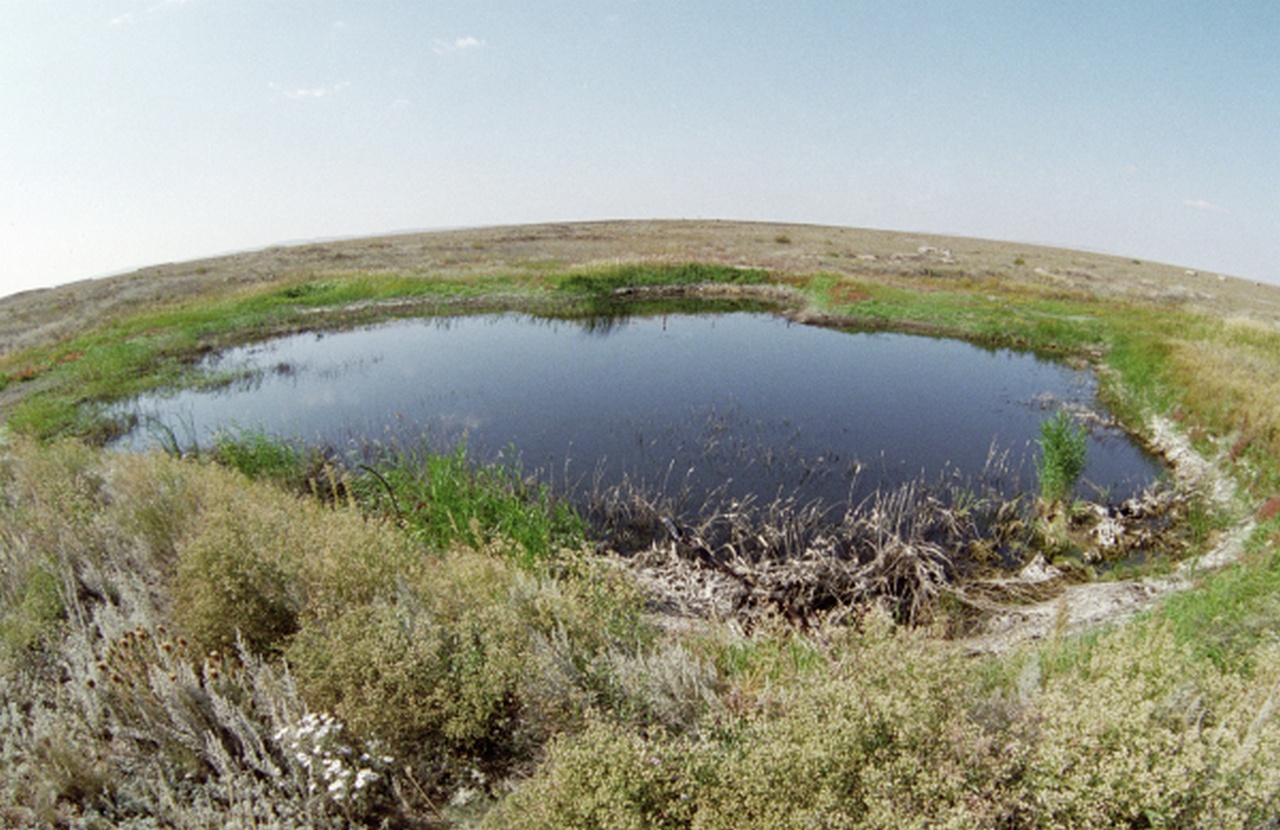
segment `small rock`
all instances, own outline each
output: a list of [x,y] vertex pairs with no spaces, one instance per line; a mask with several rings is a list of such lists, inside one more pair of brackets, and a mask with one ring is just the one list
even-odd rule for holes
[[1098,522],[1090,532],[1102,550],[1109,550],[1118,546],[1125,531],[1124,525],[1112,517],[1108,516]]
[[1034,559],[1021,569],[1018,576],[1020,580],[1029,583],[1040,583],[1050,581],[1063,575],[1061,570],[1047,563],[1042,554],[1038,554]]

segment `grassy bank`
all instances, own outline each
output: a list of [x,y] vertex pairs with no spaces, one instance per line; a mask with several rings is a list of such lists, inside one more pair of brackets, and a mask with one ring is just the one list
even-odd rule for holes
[[[912,264],[889,272],[748,270],[723,264],[610,265],[438,278],[382,272],[304,275],[129,312],[85,330],[0,357],[10,435],[0,455],[0,756],[0,811],[15,826],[380,826],[604,827],[997,826],[1265,826],[1280,810],[1280,561],[1278,392],[1280,334],[1259,324],[1130,297],[1098,299],[1066,285],[980,268]],[[359,324],[394,315],[507,310],[584,316],[662,294],[763,303],[824,324],[923,331],[1095,362],[1114,410],[1137,431],[1151,413],[1166,415],[1235,477],[1258,524],[1241,561],[1127,624],[980,659],[870,608],[856,625],[804,632],[778,618],[745,631],[728,623],[659,627],[632,571],[594,555],[581,520],[512,470],[470,468],[464,457],[400,454],[343,470],[323,456],[245,435],[190,457],[112,455],[65,436],[107,437],[100,406],[154,385],[217,382],[190,371],[208,351],[278,333]]]
[[[10,429],[44,438],[72,434],[101,444],[133,425],[113,421],[104,411],[105,405],[154,389],[226,382],[227,378],[195,372],[197,363],[210,353],[236,345],[302,331],[341,329],[402,316],[487,313],[511,310],[566,317],[642,312],[654,304],[632,304],[625,310],[614,294],[617,289],[694,284],[759,284],[767,279],[764,271],[695,265],[646,267],[624,266],[571,273],[552,273],[526,283],[499,276],[462,281],[410,278],[394,274],[349,273],[322,279],[294,279],[127,314],[58,341],[0,357],[0,390],[12,390],[17,401],[5,414]],[[25,385],[39,394],[23,395]]]
[[[464,516],[454,496],[428,494],[416,484],[391,484],[401,507],[389,511],[376,479],[325,489],[323,469],[304,494],[205,460],[110,455],[65,441],[44,446],[19,438],[6,448],[3,466],[3,721],[5,819],[12,824],[215,826],[230,820],[313,826],[480,823],[496,827],[782,827],[811,825],[1222,826],[1259,824],[1279,807],[1280,650],[1261,624],[1274,615],[1274,550],[1256,547],[1249,562],[1171,608],[1120,628],[978,662],[872,611],[859,626],[805,635],[781,621],[744,634],[729,625],[665,632],[646,620],[644,596],[627,571],[585,554],[568,526],[544,556],[533,556],[489,518]],[[498,479],[475,484],[508,505],[498,515],[545,522],[546,504]],[[1246,613],[1223,625],[1225,596],[1251,598]],[[443,533],[422,534],[418,514],[453,516]],[[1215,618],[1213,639],[1193,627],[1205,616]]]

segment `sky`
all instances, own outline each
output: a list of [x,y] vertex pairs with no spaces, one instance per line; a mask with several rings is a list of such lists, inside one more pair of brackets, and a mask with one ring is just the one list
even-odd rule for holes
[[795,222],[952,234],[1088,249],[1280,284],[1280,2],[1221,0],[880,0],[723,0],[0,0],[0,295],[151,265],[306,240],[424,229],[615,218],[705,218]]

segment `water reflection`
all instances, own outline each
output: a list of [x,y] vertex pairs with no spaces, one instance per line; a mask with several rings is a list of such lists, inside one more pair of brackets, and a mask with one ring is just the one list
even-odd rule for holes
[[[983,349],[962,342],[885,333],[851,334],[793,324],[761,313],[556,320],[507,315],[402,321],[338,334],[305,334],[232,351],[210,361],[208,369],[243,379],[217,391],[145,396],[129,405],[143,422],[159,424],[182,439],[207,445],[217,431],[237,426],[355,451],[370,445],[427,441],[444,450],[463,438],[478,461],[517,454],[523,469],[576,492],[626,479],[670,493],[675,490],[840,501],[915,477],[976,476],[997,456],[1005,491],[1034,484],[1031,463],[1040,422],[1063,402],[1078,410],[1097,408],[1092,375],[1022,353]],[[1094,428],[1085,478],[1096,489],[1122,499],[1151,481],[1160,468],[1115,429]],[[136,449],[153,441],[141,430],[124,441]]]

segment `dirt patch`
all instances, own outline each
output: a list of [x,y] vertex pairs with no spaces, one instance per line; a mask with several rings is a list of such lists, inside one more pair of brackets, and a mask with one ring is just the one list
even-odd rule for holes
[[696,262],[770,268],[780,276],[823,272],[863,280],[924,286],[941,275],[1006,285],[1039,287],[1084,298],[1122,298],[1280,326],[1280,288],[1229,277],[1093,253],[994,241],[827,226],[717,221],[619,221],[484,228],[397,235],[277,247],[181,263],[162,264],[130,273],[0,298],[0,356],[28,347],[54,343],[123,313],[160,304],[226,295],[270,283],[354,272],[392,272],[427,279],[453,279],[496,274],[534,274],[548,266],[575,268],[631,262]]
[[[1239,559],[1256,524],[1251,520],[1243,520],[1221,535],[1208,552],[1178,564],[1171,575],[1120,582],[1094,582],[1064,586],[1051,597],[1037,602],[993,609],[980,635],[967,639],[965,646],[973,654],[1004,651],[1018,645],[1126,619],[1153,606],[1161,597],[1194,587],[1197,576],[1226,566]],[[1149,444],[1164,457],[1179,488],[1200,493],[1221,509],[1237,514],[1241,511],[1235,484],[1216,461],[1198,454],[1172,421],[1156,417],[1150,419],[1147,428]],[[1062,577],[1041,563],[1036,568],[1021,575],[1019,582],[1041,586]]]
[[[128,274],[0,298],[0,358],[27,348],[55,344],[125,314],[166,304],[224,297],[270,284],[361,272],[397,273],[424,280],[458,280],[495,275],[536,276],[548,268],[569,269],[628,263],[702,263],[769,268],[779,282],[770,286],[709,286],[660,290],[708,298],[753,299],[787,307],[790,318],[809,324],[846,326],[850,320],[809,307],[787,282],[801,275],[817,273],[926,290],[944,280],[950,283],[1030,289],[1083,299],[1120,299],[1280,327],[1280,288],[1224,276],[1117,257],[1045,247],[938,236],[807,225],[706,221],[618,221],[488,228],[355,239],[267,249],[183,263],[158,265]],[[1065,586],[1051,592],[1042,563],[1019,576],[1024,595],[1036,601],[991,616],[988,630],[972,643],[974,650],[996,650],[1052,632],[1121,618],[1149,605],[1159,596],[1189,586],[1196,569],[1219,566],[1237,556],[1252,525],[1243,524],[1226,534],[1212,551],[1166,579]],[[1180,486],[1201,488],[1215,504],[1235,510],[1232,481],[1196,453],[1171,421],[1154,420],[1148,427],[1149,441],[1168,459]],[[720,569],[706,568],[681,574],[692,610],[719,615],[716,604],[734,596],[760,596],[760,592]],[[21,396],[40,390],[40,377],[0,389],[0,413]],[[843,304],[858,301],[863,292],[836,287],[831,298]],[[351,313],[412,313],[417,307],[410,302],[403,308],[351,309]],[[652,576],[672,565],[650,562]]]

